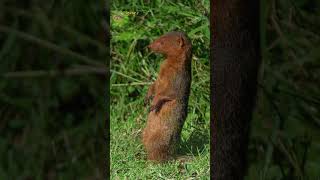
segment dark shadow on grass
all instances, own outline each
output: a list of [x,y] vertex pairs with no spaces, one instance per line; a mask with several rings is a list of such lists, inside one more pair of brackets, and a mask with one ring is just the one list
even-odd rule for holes
[[192,155],[197,156],[200,154],[197,152],[202,152],[205,148],[205,146],[209,144],[210,140],[209,136],[209,132],[205,132],[200,130],[197,130],[193,131],[189,138],[189,139],[180,143],[180,147],[178,150],[178,156]]

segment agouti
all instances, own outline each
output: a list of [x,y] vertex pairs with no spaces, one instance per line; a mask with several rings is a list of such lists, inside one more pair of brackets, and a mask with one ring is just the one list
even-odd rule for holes
[[152,52],[163,54],[166,58],[161,65],[159,74],[156,81],[151,85],[145,98],[145,103],[151,103],[148,116],[147,124],[143,132],[143,143],[147,152],[148,160],[160,162],[166,161],[173,158],[180,140],[180,136],[183,125],[187,115],[188,101],[190,92],[191,78],[191,70],[192,48],[191,42],[185,33],[181,32],[170,32],[155,40],[153,43],[148,46]]

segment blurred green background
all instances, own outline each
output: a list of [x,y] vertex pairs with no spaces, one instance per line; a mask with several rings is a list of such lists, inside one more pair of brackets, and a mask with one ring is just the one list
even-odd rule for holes
[[251,123],[252,130],[249,147],[249,160],[250,166],[248,179],[320,179],[320,173],[320,94],[319,87],[320,83],[319,79],[320,71],[320,30],[320,1],[304,0],[273,0],[269,1],[263,0],[261,3],[261,42],[263,59],[260,71],[259,84],[259,91],[257,105],[252,124]]
[[106,130],[105,124],[106,116],[106,96],[107,86],[106,69],[107,55],[105,30],[107,17],[104,11],[105,1],[95,1],[71,0],[67,1],[55,0],[44,1],[28,0],[23,1],[11,0],[1,0],[0,5],[0,79],[0,179],[103,179],[105,172],[106,153],[103,148],[107,143],[104,137]]

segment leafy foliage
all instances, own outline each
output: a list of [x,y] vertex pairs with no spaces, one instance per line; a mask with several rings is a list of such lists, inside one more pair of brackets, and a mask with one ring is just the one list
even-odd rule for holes
[[[196,178],[209,179],[209,121],[210,117],[209,92],[209,37],[210,39],[208,17],[209,1],[198,1],[194,2],[182,1],[175,3],[168,1],[145,2],[141,1],[131,1],[126,3],[119,1],[114,1],[111,13],[111,29],[112,33],[111,46],[111,100],[111,140],[110,144],[111,152],[111,179],[122,179],[126,178],[131,179],[145,179],[188,178],[192,177]],[[160,64],[163,58],[150,53],[145,47],[154,39],[165,33],[174,30],[181,30],[186,32],[192,41],[193,47],[193,76],[188,117],[184,126],[182,134],[182,143],[180,149],[180,153],[184,155],[193,156],[191,162],[171,162],[165,165],[157,165],[149,164],[146,160],[146,155],[141,142],[141,132],[145,126],[147,115],[143,100],[150,83],[156,79]]]
[[103,7],[102,2],[68,1],[13,1],[5,0],[0,2],[0,53],[1,65],[0,70],[1,74],[0,89],[0,179],[77,179],[81,178],[99,179],[103,177],[103,166],[105,154],[102,147],[105,143],[103,136],[104,120],[106,115],[104,94],[107,88],[100,85],[106,82],[105,73],[107,52],[105,45],[104,31],[101,24]]
[[262,9],[263,51],[263,63],[261,71],[260,84],[260,93],[252,127],[251,141],[249,149],[249,154],[251,167],[249,173],[248,179],[315,179],[320,177],[319,171],[320,165],[320,160],[318,155],[320,139],[320,116],[319,67],[319,46],[320,48],[319,19],[320,15],[319,11],[320,5],[318,1],[299,0],[299,1],[282,0],[280,1],[263,1]]

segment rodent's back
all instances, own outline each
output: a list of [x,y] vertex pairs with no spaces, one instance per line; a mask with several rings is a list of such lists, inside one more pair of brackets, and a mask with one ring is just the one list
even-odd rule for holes
[[190,92],[191,80],[191,70],[183,68],[176,74],[174,82],[174,85],[177,92],[177,100],[181,102],[187,102],[185,103],[186,105],[188,104],[188,100]]

